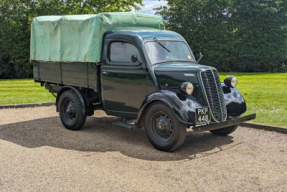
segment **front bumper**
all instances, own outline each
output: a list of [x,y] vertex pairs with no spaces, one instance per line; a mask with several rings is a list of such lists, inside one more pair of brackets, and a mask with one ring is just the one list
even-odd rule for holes
[[256,118],[256,114],[251,114],[253,115],[250,115],[243,117],[219,123],[214,123],[207,125],[194,127],[193,130],[193,132],[200,132],[214,130],[228,127],[230,126],[239,125],[244,122],[247,121],[251,120]]

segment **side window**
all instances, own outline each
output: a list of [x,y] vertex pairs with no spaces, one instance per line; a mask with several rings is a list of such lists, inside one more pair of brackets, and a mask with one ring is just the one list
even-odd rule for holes
[[[140,54],[137,48],[133,45],[129,43],[123,42],[113,42],[110,44],[109,51],[109,60],[112,62],[119,62],[132,63],[131,59],[132,55],[137,55],[137,56],[140,62],[141,60]],[[137,62],[134,64],[138,64]]]

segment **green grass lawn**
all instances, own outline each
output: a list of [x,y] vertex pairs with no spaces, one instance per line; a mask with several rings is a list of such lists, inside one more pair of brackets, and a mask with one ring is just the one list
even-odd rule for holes
[[0,105],[15,104],[35,103],[44,102],[48,102],[55,101],[55,99],[53,95],[43,87],[40,86],[40,83],[36,83],[31,79],[16,79],[14,80],[0,80]]
[[[220,73],[221,82],[226,77],[232,75],[236,76],[238,79],[238,85],[237,87],[243,95],[246,100],[248,110],[245,114],[257,113],[257,118],[253,122],[287,127],[287,73],[229,73]],[[46,102],[55,101],[55,98],[43,87],[41,87],[39,83],[35,84],[32,79],[23,79],[19,80],[0,80],[0,105],[11,104],[20,104],[29,103]]]
[[235,73],[232,72],[228,73],[220,73],[221,82],[228,76],[232,75],[237,77],[238,81],[237,87],[244,97],[246,101],[247,105],[247,110],[246,115],[248,114],[257,113],[257,118],[253,122],[287,127],[287,73]]

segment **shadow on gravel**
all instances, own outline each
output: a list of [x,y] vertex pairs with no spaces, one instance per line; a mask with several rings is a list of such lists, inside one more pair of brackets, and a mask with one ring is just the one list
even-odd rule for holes
[[227,145],[233,143],[231,136],[223,137],[215,136],[208,132],[206,132],[199,134],[194,134],[188,130],[185,142],[179,150],[171,153],[162,152],[154,149],[147,139],[144,129],[137,129],[129,130],[112,125],[112,122],[121,120],[120,118],[114,117],[88,117],[85,125],[82,130],[74,131],[66,130],[61,123],[59,117],[49,117],[51,118],[46,118],[4,125],[0,125],[0,139],[15,143],[24,147],[31,148],[46,146],[56,147],[57,148],[81,151],[98,152],[117,151],[124,155],[134,158],[146,160],[159,161],[190,160],[204,156],[213,154],[222,151],[221,146]]

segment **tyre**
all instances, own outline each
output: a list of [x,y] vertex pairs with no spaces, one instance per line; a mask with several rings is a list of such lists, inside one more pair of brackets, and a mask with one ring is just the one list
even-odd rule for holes
[[215,130],[211,130],[210,132],[216,135],[225,136],[226,136],[231,133],[235,131],[237,129],[238,125],[234,125],[236,126],[232,126],[225,128]]
[[60,107],[60,118],[62,123],[67,129],[72,130],[79,130],[85,123],[86,119],[86,115],[83,115],[82,110],[83,112],[83,107],[77,94],[72,90],[67,90],[69,91],[65,91],[60,97],[59,103]]
[[154,103],[149,107],[145,117],[145,130],[148,138],[150,142],[156,149],[164,151],[173,151],[180,147],[183,143],[185,139],[186,135],[186,125],[180,122],[177,118],[173,111],[163,103]]

